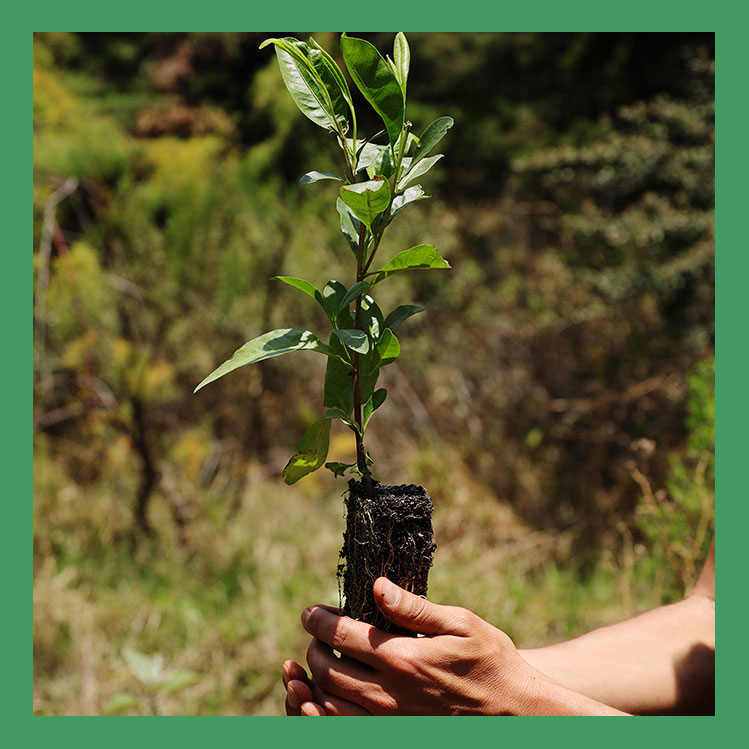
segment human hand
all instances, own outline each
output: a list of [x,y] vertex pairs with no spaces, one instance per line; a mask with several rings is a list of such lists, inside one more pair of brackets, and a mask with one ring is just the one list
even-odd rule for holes
[[284,687],[286,691],[285,709],[287,716],[322,716],[326,714],[322,707],[315,703],[309,679],[303,667],[293,660],[288,660],[283,663],[282,670]]
[[[427,636],[415,638],[388,634],[368,624],[340,616],[335,608],[320,605],[307,608],[302,616],[303,626],[314,638],[306,654],[313,684],[329,699],[341,699],[376,715],[399,714],[523,714],[531,681],[541,676],[522,659],[508,636],[466,609],[437,605],[412,594],[381,577],[374,584],[375,600],[385,616],[398,626]],[[336,658],[333,649],[349,658]]]
[[314,682],[310,681],[304,668],[294,660],[288,660],[283,663],[283,682],[287,692],[285,707],[287,716],[323,716],[328,715],[337,716],[370,715],[367,711],[357,705],[324,693]]

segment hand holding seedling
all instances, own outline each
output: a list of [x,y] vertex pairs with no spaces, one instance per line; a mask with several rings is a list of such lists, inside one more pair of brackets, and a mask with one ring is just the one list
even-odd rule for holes
[[[424,310],[416,304],[400,304],[385,315],[370,294],[377,285],[402,271],[418,269],[443,269],[451,267],[431,244],[420,244],[396,253],[383,265],[374,262],[389,224],[409,206],[428,197],[416,182],[443,157],[432,152],[454,122],[450,117],[438,117],[416,137],[406,116],[406,96],[411,56],[406,36],[400,32],[394,39],[393,58],[383,56],[366,40],[341,35],[341,53],[350,77],[385,127],[367,139],[359,139],[356,111],[348,84],[336,61],[312,38],[306,43],[291,37],[268,39],[260,46],[274,45],[281,73],[288,90],[303,115],[335,137],[342,154],[340,175],[315,170],[302,175],[302,184],[338,182],[335,218],[356,264],[350,287],[331,279],[321,290],[308,281],[286,275],[273,278],[304,293],[321,306],[333,328],[326,343],[309,329],[285,328],[271,331],[247,342],[196,387],[196,391],[233,370],[294,351],[310,350],[328,357],[324,388],[324,415],[308,427],[301,440],[299,452],[290,459],[282,473],[288,485],[324,466],[338,478],[348,472],[360,480],[350,479],[346,508],[347,528],[338,568],[347,615],[388,628],[371,595],[371,568],[424,595],[436,545],[431,520],[433,504],[425,488],[409,484],[389,486],[376,481],[371,474],[372,460],[365,447],[364,433],[374,413],[385,402],[387,390],[376,386],[381,369],[397,359],[401,347],[394,331],[410,317]],[[327,462],[332,419],[338,420],[353,432],[357,458],[353,463]]]
[[[367,624],[339,616],[335,608],[317,605],[304,610],[303,626],[314,637],[306,655],[312,678],[293,660],[284,663],[284,683],[287,689],[288,715],[439,714],[604,715],[683,713],[708,714],[714,711],[714,545],[694,591],[679,603],[663,606],[629,620],[593,631],[571,641],[533,650],[518,651],[507,635],[466,609],[433,604],[379,577],[374,586],[375,598],[384,615],[403,628],[426,637],[406,637],[387,634]],[[334,649],[347,657],[337,659]]]
[[[369,625],[339,616],[335,609],[323,606],[309,607],[302,615],[303,626],[313,637],[306,656],[313,680],[305,683],[301,666],[289,661],[287,668],[292,699],[306,715],[456,715],[461,714],[490,715],[530,714],[541,703],[538,694],[569,691],[533,668],[522,658],[508,636],[466,609],[434,604],[390,583],[385,577],[375,582],[375,597],[383,613],[396,625],[427,636],[407,637],[387,634]],[[567,700],[568,714],[573,705],[578,714],[622,714],[579,695]],[[347,657],[337,658],[334,649]]]

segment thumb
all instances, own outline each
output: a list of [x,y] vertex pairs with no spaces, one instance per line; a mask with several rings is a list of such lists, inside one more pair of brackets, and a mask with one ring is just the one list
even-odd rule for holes
[[470,612],[462,608],[435,604],[396,585],[384,577],[379,577],[374,584],[374,595],[378,606],[387,619],[398,626],[413,632],[428,634],[446,634],[467,635],[468,619]]

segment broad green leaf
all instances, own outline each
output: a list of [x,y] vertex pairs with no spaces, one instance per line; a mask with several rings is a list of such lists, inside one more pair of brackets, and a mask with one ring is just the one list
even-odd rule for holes
[[334,332],[342,342],[350,349],[361,354],[366,354],[369,350],[369,338],[362,330],[350,329],[343,330],[335,328]]
[[285,84],[301,112],[317,125],[329,130],[338,131],[339,119],[346,120],[345,111],[336,111],[328,91],[310,59],[307,45],[292,37],[288,37],[281,39],[267,39],[260,45],[261,49],[269,44],[274,44],[282,76]]
[[270,280],[277,280],[300,290],[314,299],[324,308],[324,300],[322,294],[310,283],[303,279],[278,275],[270,278]]
[[353,117],[354,111],[354,107],[353,102],[348,84],[340,68],[331,55],[318,44],[315,39],[311,37],[307,40],[310,48],[310,57],[318,70],[320,70],[316,53],[320,55],[319,59],[327,70],[332,80],[330,80],[321,72],[321,77],[330,91],[337,86],[341,96],[348,105]]
[[343,411],[339,408],[334,407],[329,409],[325,413],[324,418],[329,419],[336,418],[349,423],[348,415]]
[[400,305],[393,310],[387,317],[384,322],[385,327],[394,330],[401,324],[410,317],[424,311],[424,308],[418,305]]
[[443,154],[438,154],[434,156],[425,158],[414,164],[414,166],[404,173],[397,187],[398,191],[403,190],[406,186],[426,173],[433,167],[436,162],[443,158]]
[[430,197],[426,195],[420,185],[415,185],[406,189],[404,193],[395,197],[392,202],[391,209],[388,219],[388,224],[403,210],[412,203],[427,199]]
[[397,77],[401,86],[405,101],[407,87],[407,83],[410,65],[410,49],[404,32],[398,32],[395,37],[393,54],[394,58],[394,63],[397,73]]
[[316,171],[310,171],[302,176],[300,179],[300,184],[309,184],[323,180],[337,180],[343,182],[343,178],[332,173]]
[[139,705],[139,700],[133,695],[129,693],[117,693],[107,702],[102,711],[106,715],[116,715]]
[[361,281],[354,284],[347,292],[341,302],[341,308],[348,306],[353,301],[364,293],[369,290],[371,284],[367,281]]
[[160,685],[159,689],[165,693],[169,694],[177,692],[184,688],[195,684],[200,681],[200,677],[196,672],[185,670],[181,670],[176,672],[168,679]]
[[333,473],[334,477],[342,477],[347,469],[351,468],[357,464],[353,463],[329,462],[325,464],[325,467]]
[[137,679],[145,684],[156,684],[161,680],[163,669],[163,656],[159,654],[148,656],[128,647],[124,647],[122,653],[123,657],[132,673]]
[[359,377],[360,393],[362,402],[366,403],[371,396],[375,388],[380,371],[380,363],[376,347],[372,347],[366,356],[360,358],[360,373]]
[[[402,85],[399,76],[399,72],[395,64],[388,54],[386,56],[386,61],[393,73],[396,79],[401,85],[402,90]],[[404,94],[405,96],[405,91]]]
[[356,216],[371,232],[373,220],[390,206],[391,196],[389,182],[383,178],[344,186],[340,188],[340,197],[353,212]]
[[[328,359],[324,387],[324,405],[328,408],[336,408],[349,417],[353,409],[354,402],[352,376],[353,370],[339,359],[331,357]],[[336,335],[331,333],[329,345],[334,352],[340,356],[345,356],[347,351]]]
[[363,422],[362,431],[365,430],[373,414],[385,401],[387,395],[387,391],[384,387],[375,391],[370,398],[368,399],[363,408]]
[[350,247],[355,257],[358,257],[358,240],[361,223],[350,208],[346,204],[339,196],[336,203],[336,207],[340,216],[340,220],[341,230],[347,240]]
[[453,126],[454,120],[450,117],[444,116],[437,119],[430,124],[419,139],[419,143],[413,156],[412,167],[419,161],[428,155],[444,136],[449,129]]
[[386,329],[376,347],[376,351],[378,360],[378,366],[384,366],[393,362],[397,359],[400,353],[400,345],[398,340],[390,329]]
[[330,356],[334,355],[333,351],[308,330],[290,328],[271,331],[247,342],[233,354],[231,358],[221,365],[209,375],[195,388],[194,392],[230,372],[238,368],[297,350],[311,350]]
[[[390,150],[390,146],[376,144],[369,141],[363,141],[357,140],[357,147],[356,166],[355,170],[357,173],[367,168],[380,156],[383,151]],[[349,149],[353,148],[353,139],[345,139]],[[380,133],[371,138],[378,137]]]
[[362,328],[367,330],[373,341],[377,341],[380,337],[385,328],[383,315],[379,307],[369,295],[362,298],[361,315],[361,320]]
[[367,173],[370,179],[374,179],[378,174],[388,180],[394,173],[396,166],[393,159],[392,150],[388,147],[384,147],[367,168]]
[[285,482],[290,485],[323,466],[327,457],[329,446],[329,439],[331,423],[329,419],[323,418],[312,424],[307,430],[300,441],[299,453],[291,458],[282,472]]
[[388,277],[403,270],[418,269],[447,269],[451,266],[442,258],[433,246],[425,244],[421,244],[396,254],[383,268],[373,274],[372,282],[373,286]]
[[375,347],[370,349],[367,355],[360,358],[360,392],[363,404],[373,395],[381,367],[393,362],[398,356],[400,352],[399,342],[391,330],[385,329]]
[[[413,133],[409,131],[404,145],[404,156],[402,160],[402,166],[407,167],[411,161],[411,157],[407,157],[405,154],[408,154],[413,144],[418,145],[418,138]],[[398,157],[400,150],[400,139],[394,146],[395,157]]]
[[390,67],[373,45],[362,39],[347,36],[343,34],[340,41],[342,54],[348,71],[356,85],[384,122],[391,145],[395,143],[400,135],[404,121],[404,100],[402,88]]
[[347,292],[346,287],[340,282],[333,280],[329,280],[322,291],[324,309],[334,326],[344,328],[352,327],[353,323],[349,326],[348,321],[350,317],[347,310],[342,308],[341,303]]

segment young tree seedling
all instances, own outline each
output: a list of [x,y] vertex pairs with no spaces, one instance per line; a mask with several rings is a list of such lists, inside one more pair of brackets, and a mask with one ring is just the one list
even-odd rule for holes
[[[351,286],[330,279],[321,291],[304,279],[277,275],[273,279],[293,287],[313,298],[323,309],[333,328],[326,342],[310,330],[298,328],[275,329],[247,342],[196,387],[196,391],[235,369],[294,351],[309,350],[328,356],[324,387],[325,415],[309,427],[301,439],[300,448],[282,471],[287,485],[325,466],[337,477],[348,471],[360,477],[367,496],[373,497],[372,461],[365,447],[365,432],[375,411],[384,403],[388,391],[376,387],[381,368],[395,361],[401,349],[394,331],[408,318],[424,310],[416,304],[401,304],[384,316],[371,294],[375,286],[399,272],[417,269],[445,269],[451,267],[431,244],[422,244],[400,251],[379,268],[374,264],[387,227],[407,207],[428,197],[418,182],[443,156],[431,153],[454,122],[449,116],[438,117],[417,137],[406,117],[406,98],[410,61],[410,48],[403,32],[396,35],[392,57],[383,58],[372,43],[344,34],[339,38],[342,57],[351,79],[385,125],[381,131],[364,139],[359,138],[356,112],[350,88],[337,62],[312,37],[306,43],[292,37],[266,39],[260,48],[273,44],[284,83],[303,115],[335,137],[342,152],[341,175],[313,170],[301,176],[302,185],[334,180],[340,183],[336,205],[341,230],[353,255]],[[355,463],[327,462],[331,419],[338,419],[354,433],[357,454]]]

